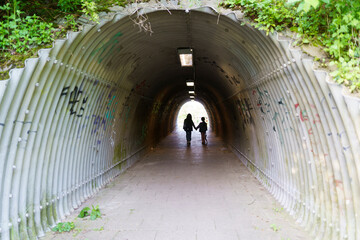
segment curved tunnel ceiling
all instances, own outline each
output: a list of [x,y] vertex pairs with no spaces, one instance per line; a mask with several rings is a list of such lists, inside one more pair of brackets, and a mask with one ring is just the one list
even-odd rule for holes
[[[312,60],[298,50],[289,48],[290,40],[279,40],[277,35],[268,36],[237,19],[235,14],[219,15],[210,8],[201,8],[188,11],[173,9],[170,15],[168,10],[148,11],[142,30],[133,20],[136,16],[117,15],[110,21],[94,26],[86,26],[82,32],[68,34],[68,39],[56,41],[52,49],[40,50],[38,59],[27,59],[25,68],[12,70],[10,80],[0,81],[0,169],[1,239],[11,237],[24,239],[41,235],[111,180],[132,165],[147,149],[173,130],[177,111],[189,97],[185,80],[194,78],[196,98],[206,106],[216,133],[223,138],[260,182],[283,204],[286,209],[315,235],[322,239],[360,238],[360,156],[360,116],[359,99],[343,95],[340,87],[327,81],[326,72],[312,70]],[[181,68],[176,50],[181,47],[194,48],[194,68]],[[152,33],[143,31],[151,26]]]

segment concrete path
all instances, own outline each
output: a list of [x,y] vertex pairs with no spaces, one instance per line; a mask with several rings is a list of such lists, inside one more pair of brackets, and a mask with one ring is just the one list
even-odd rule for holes
[[99,205],[103,217],[92,222],[89,218],[85,220],[76,218],[81,209],[76,210],[66,221],[73,221],[76,227],[71,233],[49,233],[42,239],[81,239],[98,240],[102,239],[131,240],[260,240],[302,240],[311,239],[299,225],[288,215],[268,192],[258,182],[236,157],[233,153],[228,150],[219,139],[210,136],[208,146],[202,146],[199,132],[193,132],[192,146],[187,147],[184,133],[180,131],[174,133],[165,139],[152,151],[125,173],[117,178],[81,207]]

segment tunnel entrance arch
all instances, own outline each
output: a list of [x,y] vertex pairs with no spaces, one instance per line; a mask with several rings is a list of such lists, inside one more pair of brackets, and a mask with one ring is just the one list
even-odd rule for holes
[[210,120],[207,112],[204,106],[204,105],[197,101],[193,100],[185,102],[181,107],[177,115],[177,128],[182,128],[182,127],[184,120],[189,112],[192,116],[192,119],[196,127],[201,121],[201,118],[204,117],[208,125],[208,128],[210,128]]
[[[313,61],[299,50],[290,48],[291,40],[276,34],[268,36],[237,18],[238,12],[220,15],[210,7],[188,10],[179,9],[161,10],[151,7],[142,14],[147,20],[144,24],[151,23],[151,35],[138,25],[124,12],[94,26],[87,25],[82,32],[68,34],[68,38],[56,41],[53,48],[39,51],[39,58],[26,60],[26,68],[11,70],[11,78],[0,84],[0,172],[1,238],[8,239],[10,235],[21,238],[39,235],[75,209],[86,199],[134,163],[146,150],[173,130],[178,106],[189,97],[184,81],[196,74],[196,95],[208,110],[210,119],[216,119],[215,132],[226,141],[260,182],[297,218],[316,234],[326,239],[341,237],[355,239],[360,236],[359,143],[360,129],[359,112],[359,99],[343,95],[342,88],[327,81],[326,73],[312,69]],[[193,47],[195,69],[180,67],[177,52],[178,47]]]

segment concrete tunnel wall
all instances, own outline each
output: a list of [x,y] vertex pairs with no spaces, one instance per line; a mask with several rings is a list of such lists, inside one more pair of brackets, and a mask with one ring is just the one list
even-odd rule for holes
[[[146,151],[173,130],[179,108],[188,98],[185,80],[194,78],[196,97],[207,108],[215,133],[224,139],[247,167],[287,210],[315,236],[321,239],[360,239],[360,144],[360,99],[344,95],[340,86],[327,81],[326,72],[312,70],[313,61],[297,49],[291,49],[291,41],[276,34],[268,36],[237,19],[236,12],[224,16],[207,7],[188,11],[171,9],[171,15],[168,10],[151,10],[145,15],[148,19],[142,26],[152,28],[153,33],[140,31],[137,24],[125,14],[117,14],[113,19],[94,26],[87,25],[82,32],[70,32],[67,39],[56,41],[53,48],[41,50],[38,58],[26,60],[26,68],[12,70],[10,80],[0,81],[0,227],[1,239],[25,239],[42,235],[110,181],[138,160]],[[177,47],[194,47],[195,68],[181,68],[177,54]]]

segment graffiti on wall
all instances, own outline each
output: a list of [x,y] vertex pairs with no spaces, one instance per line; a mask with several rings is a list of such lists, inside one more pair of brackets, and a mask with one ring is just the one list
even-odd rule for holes
[[[260,87],[250,90],[249,98],[240,98],[236,100],[236,105],[239,110],[241,118],[243,119],[243,128],[245,129],[252,121],[252,116],[254,108],[263,116],[269,116],[272,122],[272,129],[274,133],[278,134],[279,139],[281,144],[284,144],[284,132],[288,132],[290,131],[295,132],[296,128],[290,120],[291,118],[291,109],[293,109],[301,122],[306,124],[305,134],[309,143],[309,147],[308,151],[312,154],[313,157],[323,162],[330,154],[322,149],[321,143],[317,142],[315,137],[316,133],[319,129],[318,125],[322,124],[322,121],[316,105],[309,103],[305,107],[299,103],[295,103],[290,105],[285,97],[280,97],[277,99],[271,99],[269,92],[265,89],[260,90]],[[342,146],[343,151],[350,149],[350,146]],[[331,110],[337,110],[336,106],[332,106]],[[321,103],[325,102],[325,97],[322,97]],[[342,133],[337,133],[336,135],[341,138]],[[333,97],[331,93],[329,93],[329,98],[332,99]],[[330,132],[326,135],[331,136],[334,134]]]
[[[105,135],[108,135],[105,133],[108,127],[108,126],[112,126],[111,130],[110,135],[108,139],[110,143],[110,144],[113,148],[115,144],[115,138],[116,132],[114,128],[115,121],[115,117],[116,113],[115,112],[118,102],[116,102],[116,89],[114,88],[108,93],[106,98],[103,97],[107,95],[104,91],[98,98],[98,102],[103,102],[99,106],[100,109],[106,109],[101,113],[92,115],[93,123],[91,134],[92,135],[96,134],[97,136],[97,144],[101,143]],[[110,86],[107,87],[110,88]]]
[[113,119],[114,123],[113,122],[111,131],[110,140],[110,144],[113,148],[115,144],[116,135],[115,126],[115,119]]
[[95,134],[101,129],[106,130],[106,120],[103,116],[97,115],[92,115],[93,121],[93,128],[91,132],[91,135]]
[[[83,132],[86,128],[87,126],[86,122],[84,123],[79,123],[79,127],[77,133],[77,138],[81,138]],[[90,116],[86,116],[85,118],[87,122],[89,118],[89,117]]]
[[115,95],[111,97],[111,95],[109,95],[109,99],[107,104],[106,107],[106,111],[105,116],[107,120],[112,121],[110,120],[114,119],[115,115],[115,107],[117,104],[117,103],[116,101],[113,105],[113,102],[116,97]]
[[[309,104],[310,108],[312,108],[315,112],[312,117],[306,109],[302,108],[299,103],[294,104],[295,110],[299,115],[301,122],[305,122],[309,121],[311,123],[315,125],[316,124],[321,124],[321,122],[319,114],[317,113],[317,109],[315,105],[311,104]],[[312,128],[311,128],[307,131],[312,132]]]
[[118,53],[122,48],[120,47],[116,49],[115,48],[116,45],[120,42],[120,38],[123,34],[120,32],[118,32],[108,41],[107,42],[102,44],[102,46],[96,49],[91,52],[90,56],[93,56],[99,53],[97,59],[98,63],[100,64],[103,60],[109,56],[115,52],[113,51],[117,50]]
[[65,98],[69,97],[68,100],[68,104],[70,107],[69,111],[71,116],[72,115],[73,115],[77,117],[82,117],[85,109],[85,106],[88,100],[88,97],[84,95],[84,93],[81,85],[80,87],[76,86],[75,87],[71,89],[70,86],[67,86],[62,89],[60,96],[60,98],[65,97]]
[[143,95],[144,93],[145,88],[149,88],[149,85],[147,84],[147,80],[144,80],[140,82],[141,83],[136,84],[135,88],[135,92],[140,95]]
[[123,122],[124,121],[125,124],[128,122],[130,110],[131,110],[130,106],[126,106],[122,109],[124,110],[120,113],[120,118]]
[[[241,82],[238,80],[241,79],[241,78],[239,74],[236,75],[238,76],[235,76],[231,74],[217,63],[217,62],[207,57],[198,57],[197,60],[197,62],[211,65],[212,68],[216,68],[219,70],[218,73],[222,72],[221,73],[227,80],[231,85],[238,86]],[[232,69],[238,69],[230,64],[226,67]]]

